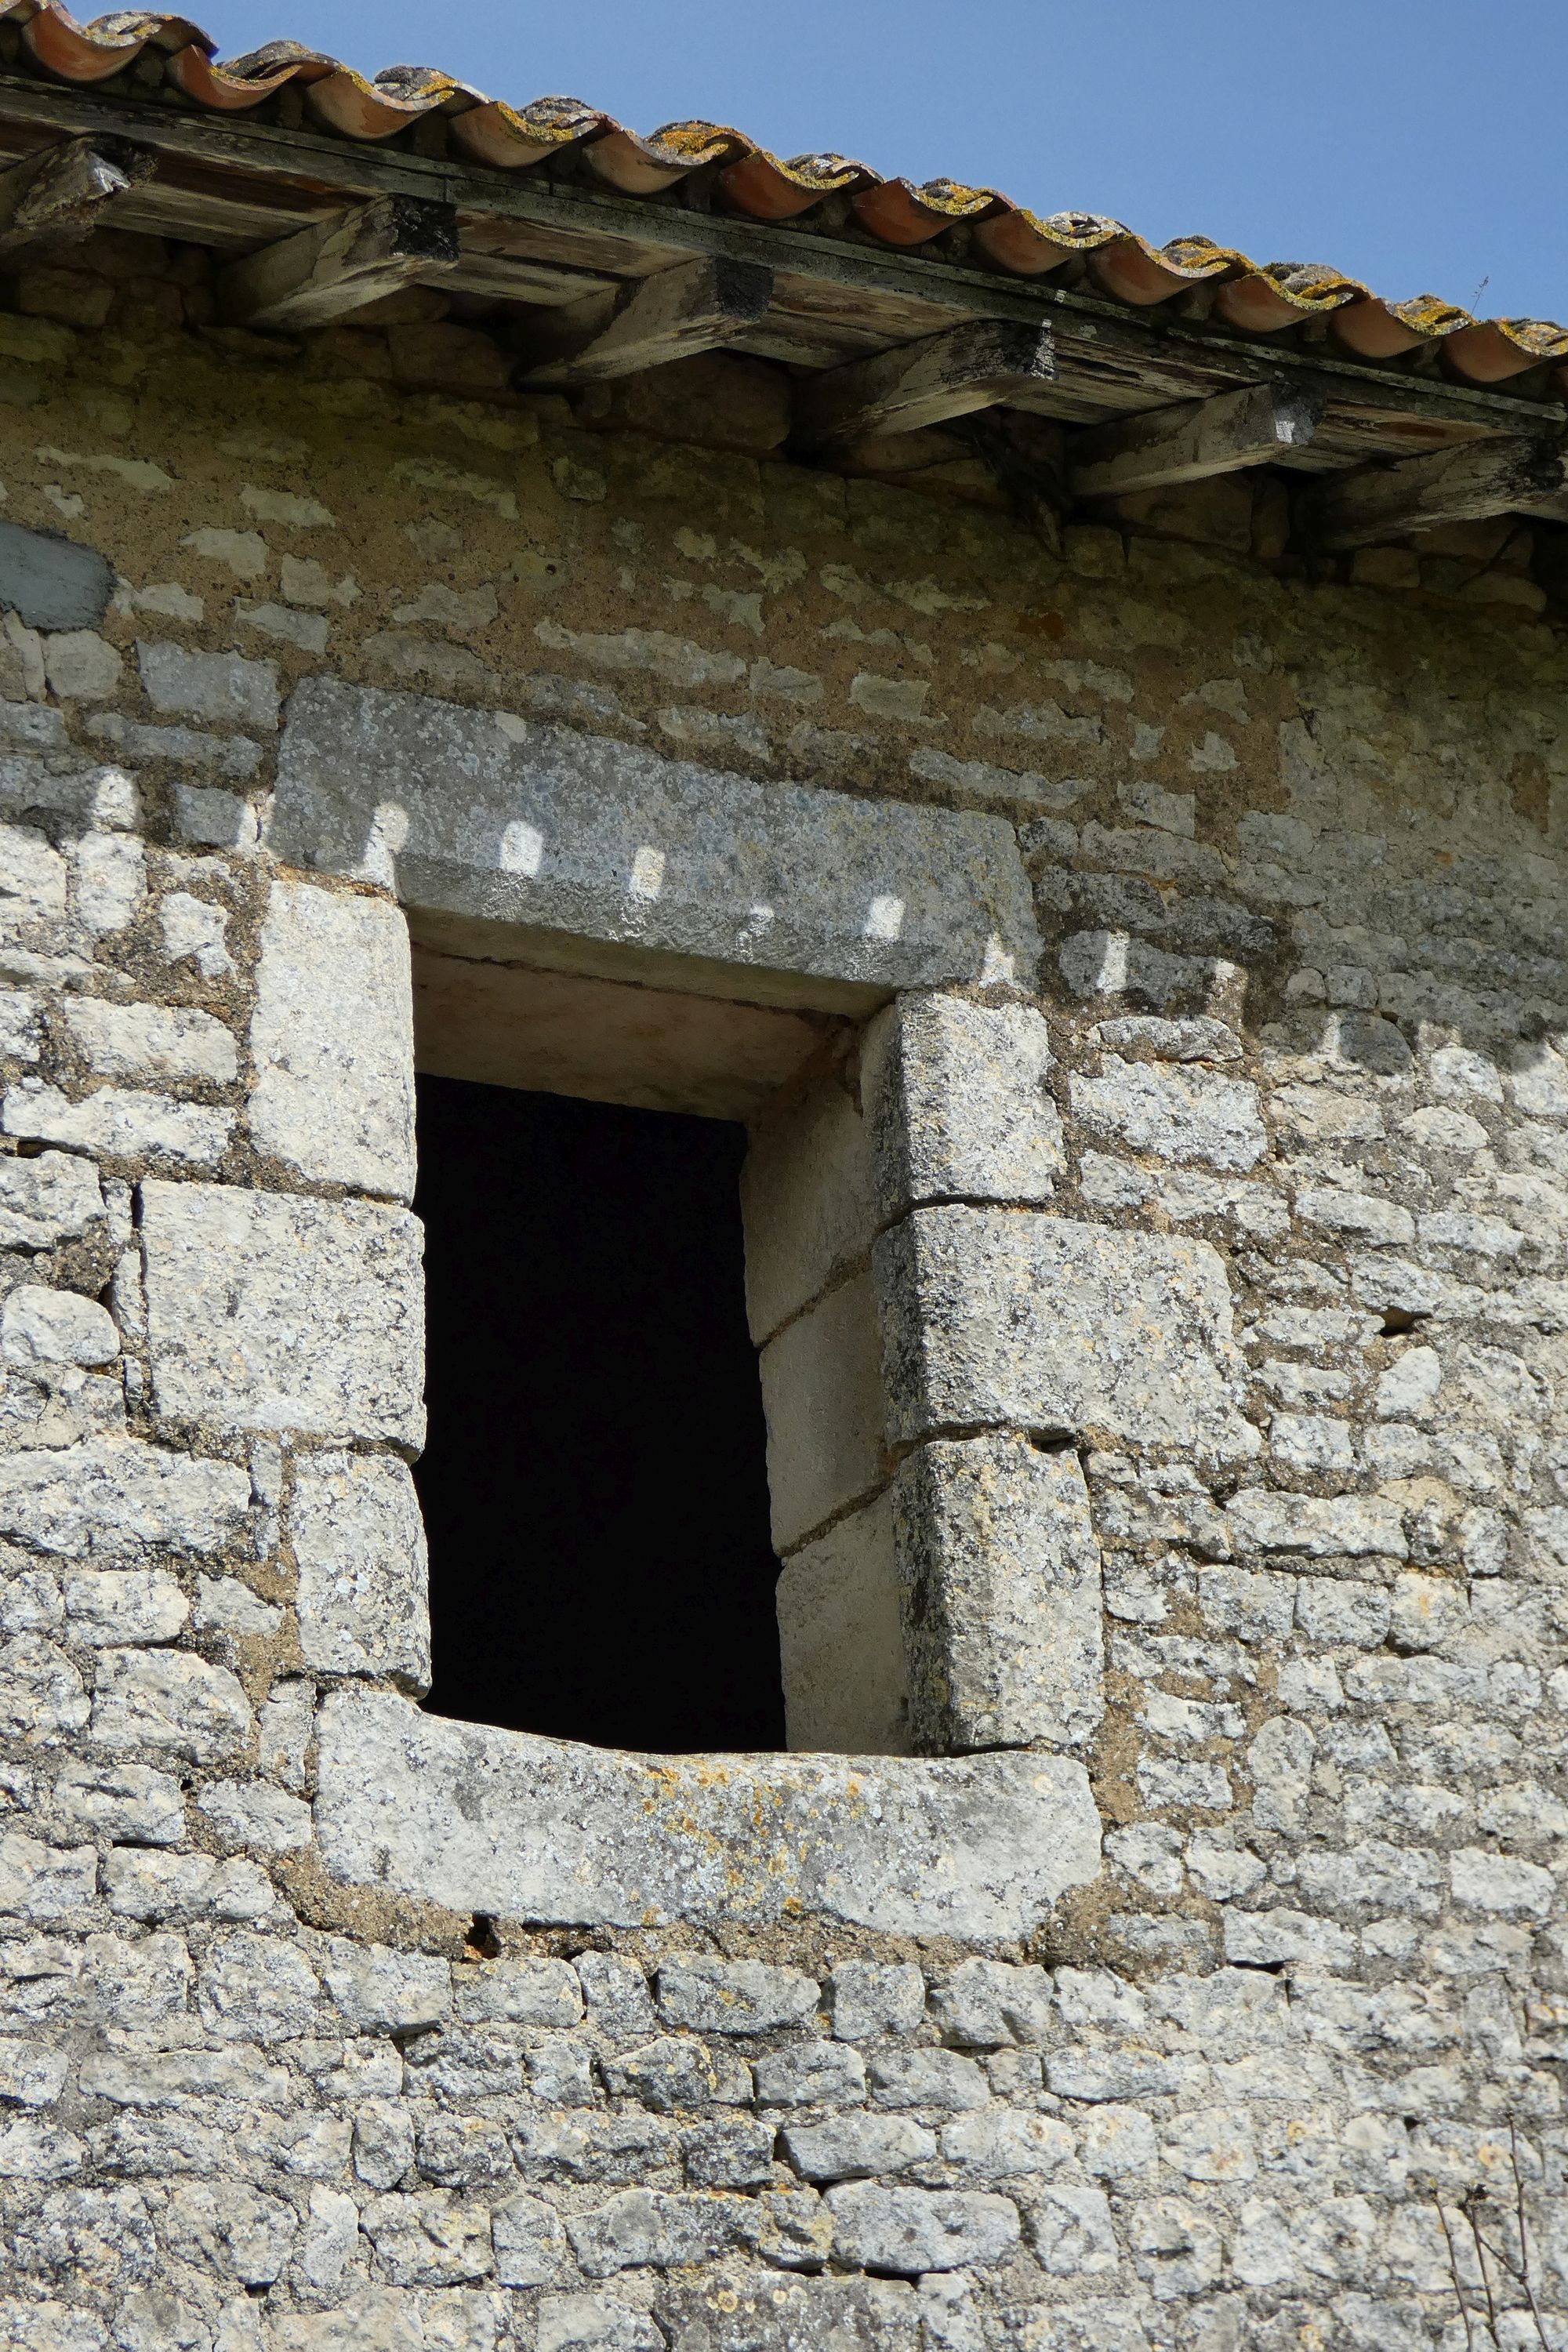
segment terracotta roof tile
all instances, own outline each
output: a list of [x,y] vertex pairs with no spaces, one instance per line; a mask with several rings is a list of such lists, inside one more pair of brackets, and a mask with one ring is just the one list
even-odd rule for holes
[[1031,278],[1081,264],[1101,292],[1132,306],[1152,307],[1202,289],[1215,318],[1250,336],[1268,336],[1318,319],[1350,354],[1376,362],[1430,348],[1452,374],[1473,384],[1497,384],[1547,362],[1568,361],[1568,331],[1551,322],[1521,319],[1480,320],[1429,294],[1393,302],[1328,266],[1254,260],[1195,235],[1153,247],[1115,219],[1068,211],[1041,216],[996,192],[940,179],[918,184],[832,153],[780,159],[733,129],[688,120],[643,137],[576,100],[550,96],[516,108],[430,68],[395,66],[368,79],[334,58],[284,41],[220,63],[208,35],[186,17],[128,9],[79,24],[58,0],[0,0],[0,22],[19,26],[29,58],[45,75],[82,86],[103,81],[148,59],[193,106],[229,115],[253,110],[293,84],[315,125],[353,141],[386,141],[434,113],[445,117],[452,147],[464,158],[500,171],[526,171],[575,148],[593,176],[626,195],[656,196],[698,170],[715,170],[719,201],[736,213],[771,223],[799,217],[827,198],[847,199],[859,229],[895,248],[918,249],[957,224],[968,225],[974,247],[999,271]]

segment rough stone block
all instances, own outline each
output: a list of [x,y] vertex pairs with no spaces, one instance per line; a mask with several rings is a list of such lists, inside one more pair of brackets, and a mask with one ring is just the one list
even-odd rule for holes
[[933,2016],[948,2040],[969,2048],[992,2049],[1017,2046],[1044,2046],[1055,2039],[1057,2030],[1050,1980],[1043,1968],[975,1958],[960,1963],[935,1991],[931,2004]]
[[799,1970],[754,1961],[727,1961],[701,1954],[662,1961],[658,1972],[657,1989],[659,2011],[668,2022],[694,2031],[724,2033],[757,2033],[802,2024],[815,2016],[820,1996],[817,1982]]
[[236,1465],[171,1453],[137,1440],[107,1437],[64,1448],[0,1454],[0,1534],[72,1559],[103,1559],[129,1562],[151,1552],[198,1557],[219,1551],[244,1528],[250,1500],[249,1479]]
[[567,2031],[582,2023],[584,2000],[577,1974],[566,1961],[542,1958],[504,1959],[459,1969],[453,1984],[457,2016],[468,2022],[504,2022]]
[[179,1783],[171,1774],[144,1764],[97,1762],[72,1759],[62,1764],[52,1788],[52,1809],[55,1821],[67,1833],[88,1837],[103,1834],[110,1839],[151,1846],[174,1845],[184,1837],[185,1819]]
[[60,1009],[68,1033],[90,1068],[102,1076],[226,1084],[236,1078],[238,1049],[223,1023],[199,1011],[145,1004],[117,1004],[96,999],[67,1000]]
[[1231,1297],[1222,1259],[1206,1243],[1090,1225],[1040,1213],[1020,1214],[955,1205],[920,1210],[878,1242],[873,1261],[882,1320],[891,1434],[913,1441],[946,1429],[1000,1423],[1072,1439],[1092,1432],[1150,1447],[1173,1446],[1225,1462],[1257,1452],[1257,1433],[1237,1411],[1242,1366],[1234,1340]]
[[324,1202],[206,1185],[144,1184],[142,1229],[153,1396],[158,1412],[231,1430],[284,1430],[418,1446],[423,1438],[420,1227],[407,1212],[364,1202]]
[[1028,887],[1011,829],[999,819],[779,783],[763,786],[636,747],[422,697],[367,690],[317,677],[301,684],[289,702],[270,839],[285,862],[381,883],[411,906],[831,982],[900,988],[957,980],[1028,978],[1039,952]]
[[828,2190],[826,2200],[833,2217],[836,2255],[843,2262],[883,2273],[911,2276],[999,2261],[1020,2241],[1018,2211],[1008,2200],[986,2193],[885,2188],[868,2182],[847,2184]]
[[136,648],[142,685],[154,711],[189,715],[216,724],[251,727],[268,733],[278,727],[279,701],[277,663],[245,659],[236,655],[193,651],[174,644],[139,641]]
[[628,2189],[594,2211],[568,2217],[565,2226],[581,2269],[589,2277],[604,2277],[630,2267],[681,2268],[712,2259],[736,2242],[743,2207],[740,2200],[708,2194]]
[[842,1072],[836,1066],[772,1103],[753,1125],[741,1187],[744,1223],[748,1316],[752,1339],[760,1346],[789,1317],[819,1295],[831,1276],[868,1252],[875,1228],[867,1129]]
[[834,1969],[829,1985],[835,2038],[850,2041],[876,2038],[887,2033],[913,2033],[920,2026],[925,2014],[926,1987],[921,1969],[913,1962],[843,1961]]
[[81,1570],[64,1579],[64,1599],[73,1638],[93,1647],[142,1643],[159,1643],[174,1640],[183,1631],[190,1613],[189,1605],[174,1579],[163,1570]]
[[51,1249],[63,1241],[80,1237],[104,1214],[101,1189],[96,1168],[77,1155],[47,1150],[32,1159],[0,1155],[0,1249]]
[[994,1432],[975,1440],[939,1442],[918,1447],[900,1465],[892,1491],[913,1746],[934,1753],[1045,1742],[1078,1746],[1092,1734],[1102,1716],[1101,1565],[1081,1466],[1071,1451],[1047,1452],[1015,1432]]
[[8,1293],[0,1312],[0,1358],[23,1369],[42,1365],[69,1365],[95,1370],[112,1362],[120,1353],[120,1338],[112,1318],[102,1306],[74,1292],[23,1283]]
[[375,1943],[358,1945],[335,1938],[321,1966],[323,1981],[351,2030],[358,2033],[412,2033],[442,2023],[450,2010],[452,1996],[450,1966],[446,1960],[417,1953],[405,1953]]
[[297,1605],[301,1652],[308,1666],[323,1675],[385,1675],[419,1692],[429,1686],[430,1659],[426,1550],[418,1503],[407,1468],[392,1457],[331,1452],[304,1455],[298,1465],[288,1524],[299,1573]]
[[1256,1087],[1248,1082],[1183,1067],[1167,1067],[1107,1054],[1097,1075],[1074,1074],[1068,1085],[1073,1117],[1090,1132],[1129,1150],[1175,1161],[1196,1161],[1222,1171],[1247,1171],[1268,1150]]
[[840,2044],[814,2039],[767,2053],[757,2058],[752,2066],[758,2104],[771,2107],[857,2105],[865,2095],[865,2063],[857,2051]]
[[234,1122],[230,1112],[182,1102],[141,1089],[103,1087],[73,1102],[59,1089],[36,1078],[25,1079],[6,1090],[0,1103],[0,1129],[20,1139],[62,1144],[143,1165],[212,1166],[226,1151]]
[[866,2178],[904,2170],[912,2164],[935,2160],[935,2135],[910,2117],[897,2115],[851,2114],[808,2125],[786,2125],[782,2139],[788,2160],[804,2179],[818,2182]]
[[98,1665],[90,1736],[100,1746],[148,1749],[181,1756],[197,1764],[233,1761],[247,1746],[255,1725],[241,1685],[230,1672],[185,1651],[124,1649],[105,1651]]
[[1059,1115],[1047,1087],[1052,1061],[1047,1021],[1036,1008],[1016,1004],[991,1006],[944,996],[914,996],[887,1010],[869,1025],[862,1049],[862,1091],[873,1149],[877,1205],[881,1220],[900,1216],[911,1205],[957,1198],[1038,1203],[1048,1200],[1065,1166]]
[[884,1477],[884,1414],[877,1313],[868,1274],[854,1276],[785,1328],[761,1353],[760,1372],[767,1429],[767,1464],[773,1543],[780,1553],[789,1550],[841,1509],[867,1496]]
[[1059,1756],[1018,1753],[937,1760],[773,1757],[728,1760],[721,1771],[701,1758],[647,1759],[431,1717],[395,1696],[347,1690],[329,1696],[319,1716],[318,1832],[330,1870],[342,1881],[419,1895],[458,1911],[574,1924],[637,1925],[820,1916],[876,1927],[889,1934],[952,1935],[983,1945],[1032,1932],[1063,1890],[1098,1874],[1100,1827],[1081,1765]]
[[286,880],[273,881],[262,931],[250,1038],[257,1076],[250,1103],[251,1133],[257,1148],[309,1178],[406,1201],[414,1187],[414,1040],[407,929],[400,910],[384,901]]
[[890,1503],[885,1495],[845,1518],[790,1557],[781,1570],[775,1592],[788,1745],[792,1750],[904,1754],[910,1749],[910,1727]]
[[97,551],[54,532],[30,529],[13,521],[0,521],[0,604],[13,610],[27,627],[43,631],[94,629],[102,619],[113,590],[114,577],[110,563]]

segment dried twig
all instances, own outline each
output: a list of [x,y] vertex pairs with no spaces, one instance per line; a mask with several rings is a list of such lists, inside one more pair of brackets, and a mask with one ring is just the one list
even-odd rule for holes
[[1433,2200],[1444,2234],[1455,2291],[1466,2333],[1467,2352],[1475,2352],[1475,2339],[1470,2313],[1460,2274],[1453,2236],[1439,2195],[1435,2192]]
[[1495,2345],[1497,2338],[1497,2311],[1486,2258],[1489,2251],[1480,2233],[1478,2208],[1488,2193],[1482,2188],[1475,2187],[1468,2190],[1460,2201],[1460,2210],[1468,2221],[1475,2245],[1482,2288],[1486,2299],[1489,2326]]
[[1516,2191],[1516,2217],[1520,2248],[1520,2267],[1517,2274],[1525,2294],[1537,2336],[1544,2352],[1552,2352],[1530,2274],[1530,2256],[1523,2176],[1519,2158],[1517,2124],[1510,2117],[1510,2159]]

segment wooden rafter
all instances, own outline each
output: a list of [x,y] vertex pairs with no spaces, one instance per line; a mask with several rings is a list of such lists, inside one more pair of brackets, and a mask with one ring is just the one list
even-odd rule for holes
[[1078,433],[1068,445],[1068,482],[1073,497],[1117,496],[1186,483],[1275,461],[1300,450],[1310,442],[1327,405],[1327,394],[1314,387],[1270,383],[1241,387],[1199,403],[1176,404]]
[[80,138],[62,142],[0,173],[0,258],[10,268],[26,255],[79,240],[110,216],[114,206],[132,188],[150,178],[156,166],[153,153],[118,142],[98,142]]
[[572,387],[624,377],[734,341],[762,320],[773,297],[773,273],[765,267],[721,256],[705,256],[679,263],[614,294],[601,293],[533,315],[522,331],[521,381],[539,388]]
[[1026,401],[1049,386],[1055,373],[1051,330],[1043,320],[1030,325],[984,319],[966,321],[943,332],[824,373],[800,385],[796,399],[795,439],[805,448],[820,450],[872,436],[910,432],[1012,400]]
[[381,196],[326,222],[282,239],[229,265],[220,275],[217,295],[224,318],[231,325],[300,329],[326,325],[407,284],[439,278],[455,267],[458,257],[458,216],[454,206],[401,195]]
[[1385,466],[1369,466],[1315,482],[1298,500],[1297,532],[1306,546],[1331,552],[1397,539],[1439,524],[1479,519],[1516,509],[1538,509],[1563,493],[1568,475],[1563,443],[1541,437],[1520,436],[1470,443]]

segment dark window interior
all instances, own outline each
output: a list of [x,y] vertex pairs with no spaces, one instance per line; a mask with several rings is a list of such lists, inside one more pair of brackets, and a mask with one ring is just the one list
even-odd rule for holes
[[418,1081],[419,1211],[426,1235],[429,1435],[416,1477],[429,1538],[435,1713],[608,1746],[668,1751],[783,1748],[784,1721],[759,1381],[744,1318],[739,1176],[746,1139],[739,1125],[433,1077]]

